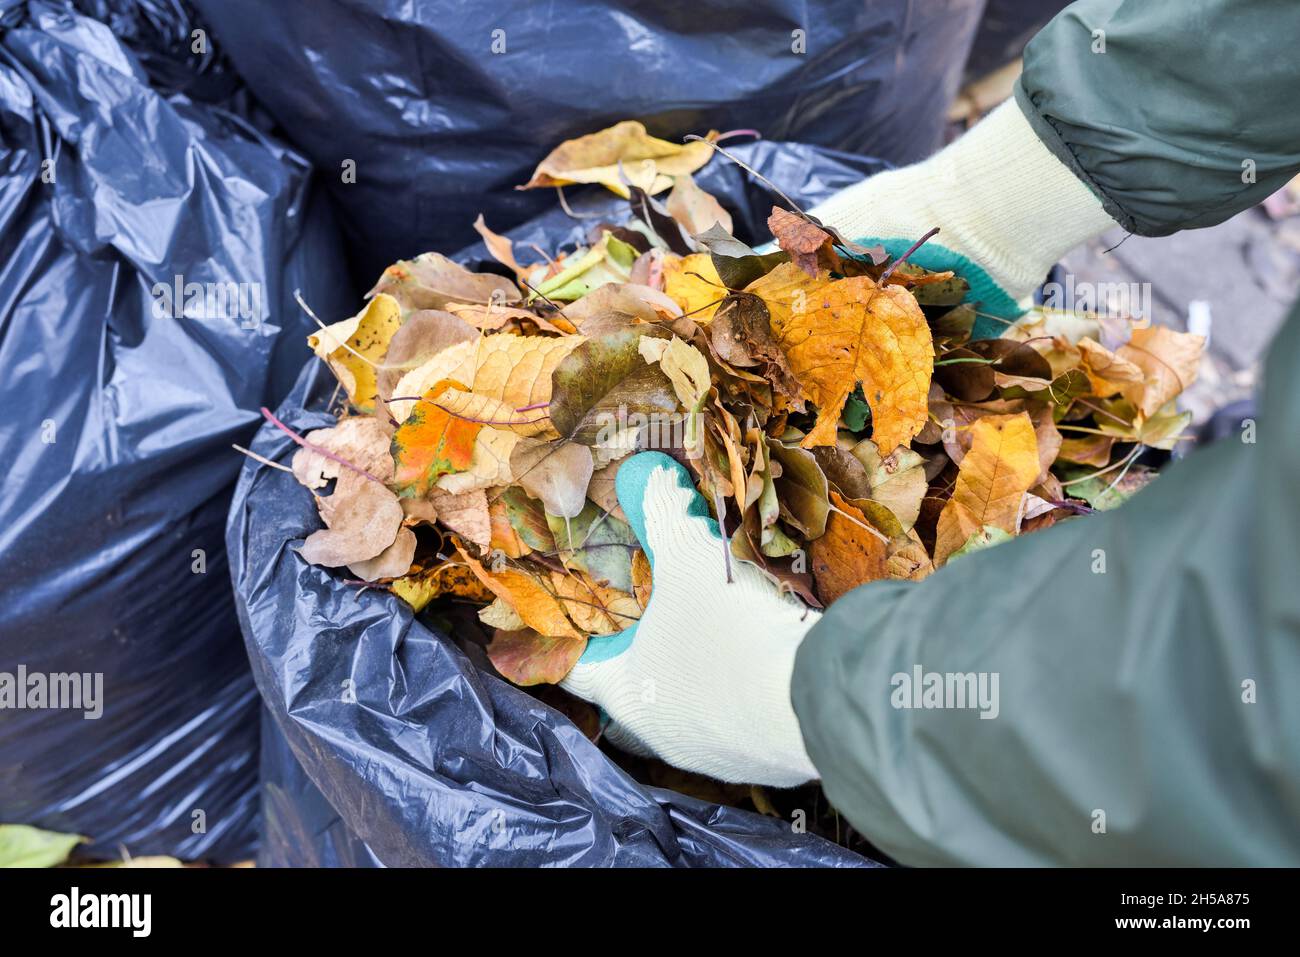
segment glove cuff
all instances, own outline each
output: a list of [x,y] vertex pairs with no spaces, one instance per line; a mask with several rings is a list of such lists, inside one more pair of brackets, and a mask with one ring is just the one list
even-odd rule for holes
[[1116,224],[1090,189],[1041,142],[1014,100],[1007,100],[953,144],[922,163],[877,175],[837,194],[810,212],[851,238],[894,237],[911,242],[936,225],[942,229],[933,242],[978,264],[1014,301],[1023,298],[1043,282],[1052,265],[1066,252]]

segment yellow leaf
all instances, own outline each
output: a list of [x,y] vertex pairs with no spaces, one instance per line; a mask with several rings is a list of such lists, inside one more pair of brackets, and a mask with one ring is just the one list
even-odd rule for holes
[[1088,378],[1095,396],[1107,398],[1120,392],[1126,384],[1144,382],[1143,370],[1131,362],[1118,356],[1093,339],[1086,337],[1079,340],[1077,345],[1082,357],[1081,366]]
[[1179,332],[1158,325],[1135,329],[1129,342],[1119,348],[1116,355],[1138,367],[1143,373],[1144,381],[1126,384],[1122,391],[1123,397],[1134,405],[1142,416],[1151,417],[1163,406],[1178,395],[1196,380],[1205,338],[1195,334]]
[[[440,407],[454,415],[523,435],[556,437],[544,406],[551,398],[551,375],[561,361],[586,339],[581,336],[550,337],[496,334],[461,343],[444,350],[404,376],[393,390],[397,397],[421,395],[442,378],[470,384],[468,391],[442,394],[435,398]],[[406,401],[389,402],[390,411],[398,422],[403,422],[414,404]]]
[[[603,130],[564,142],[550,153],[537,167],[528,183],[518,188],[523,189],[579,183],[599,183],[625,199],[631,194],[620,176],[620,164],[623,177],[653,195],[672,185],[674,177],[691,173],[706,164],[713,153],[708,142],[694,141],[683,145],[649,136],[643,124],[635,121],[624,121]],[[716,139],[716,133],[710,132],[708,139]]]
[[662,371],[668,376],[673,385],[677,398],[688,411],[697,411],[711,387],[710,371],[707,360],[697,348],[684,342],[675,336],[668,340],[642,335],[639,341],[639,353],[649,363],[658,362]]
[[767,303],[773,331],[797,379],[818,408],[817,424],[801,443],[805,448],[835,444],[838,421],[845,402],[859,381],[872,412],[873,439],[881,449],[907,445],[927,422],[929,385],[933,369],[933,347],[928,324],[912,293],[895,284],[882,288],[866,276],[831,281],[810,277],[792,263],[783,263],[747,287]]
[[401,306],[392,296],[381,293],[374,296],[363,310],[355,316],[329,326],[308,337],[308,344],[318,356],[326,361],[344,388],[351,402],[363,411],[372,411],[377,389],[375,364],[380,363],[393,336],[402,324]]
[[583,639],[587,636],[577,630],[566,615],[559,599],[536,578],[521,570],[510,567],[497,571],[487,571],[482,564],[459,549],[461,556],[481,582],[499,598],[509,604],[526,624],[543,636]]
[[579,629],[591,635],[615,634],[634,624],[641,617],[641,607],[633,595],[596,583],[584,572],[551,572],[552,584],[570,618]]
[[971,447],[962,460],[952,495],[941,511],[937,527],[935,551],[936,564],[942,563],[982,527],[991,525],[1013,534],[1024,494],[1037,482],[1040,468],[1034,425],[1026,412],[1011,415],[989,415],[975,421],[970,428],[972,439]]
[[713,316],[720,301],[729,294],[714,266],[711,256],[705,253],[697,253],[684,257],[665,257],[663,270],[664,280],[664,292],[698,323],[707,323]]
[[452,595],[483,602],[490,601],[494,596],[478,579],[466,564],[458,562],[442,562],[433,566],[413,566],[408,574],[394,581],[390,587],[392,592],[405,600],[418,612],[428,605],[433,599],[445,595]]

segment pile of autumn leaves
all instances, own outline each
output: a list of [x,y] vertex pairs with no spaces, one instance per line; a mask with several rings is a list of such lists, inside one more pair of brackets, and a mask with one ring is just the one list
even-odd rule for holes
[[730,216],[689,175],[711,158],[713,136],[682,146],[649,137],[639,123],[623,123],[563,145],[545,159],[526,188],[599,182],[630,201],[627,222],[593,224],[587,247],[520,265],[510,242],[476,223],[502,273],[472,272],[433,252],[386,269],[360,314],[319,330],[308,342],[336,374],[347,405],[337,425],[300,437],[292,471],[316,495],[324,528],[308,536],[300,552],[309,563],[348,569],[351,580],[388,587],[418,610],[439,595],[474,601],[494,635],[488,654],[502,674],[521,684],[559,681],[580,656],[590,636],[622,631],[643,614],[652,588],[650,569],[612,491],[619,464],[637,448],[656,447],[686,463],[726,533],[720,562],[750,561],[812,605],[826,605],[860,584],[882,578],[917,580],[966,553],[1118,502],[1150,476],[1134,459],[1143,448],[1171,448],[1187,422],[1173,400],[1195,377],[1203,341],[1197,336],[1084,316],[1030,315],[997,339],[970,340],[978,306],[962,303],[968,284],[851,244],[797,211],[774,208],[769,224],[781,252],[761,254],[732,237]]

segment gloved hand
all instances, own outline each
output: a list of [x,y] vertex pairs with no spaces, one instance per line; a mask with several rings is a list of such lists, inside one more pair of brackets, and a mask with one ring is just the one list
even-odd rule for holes
[[807,755],[789,694],[796,649],[820,615],[784,594],[755,567],[732,560],[732,583],[726,580],[722,541],[705,503],[682,466],[663,453],[645,451],[627,460],[617,472],[616,491],[621,505],[652,565],[653,591],[641,621],[619,634],[594,638],[561,687],[598,705],[612,721],[605,734],[617,745],[639,754],[652,754],[677,767],[727,781],[790,787],[818,776]]
[[[1014,319],[1024,310],[1019,303],[1044,281],[1053,264],[1068,250],[1116,225],[1093,192],[1040,141],[1015,101],[1007,100],[950,146],[924,162],[879,174],[843,190],[808,211],[849,240],[884,246],[891,256],[898,256],[931,228],[940,226],[940,233],[909,257],[909,261],[932,270],[953,270],[972,285],[967,300],[981,302],[980,311],[1006,319]],[[993,321],[975,325],[982,335],[999,335],[1006,324]]]

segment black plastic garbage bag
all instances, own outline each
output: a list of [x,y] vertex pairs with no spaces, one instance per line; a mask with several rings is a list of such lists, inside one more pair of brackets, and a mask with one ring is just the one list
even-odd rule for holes
[[532,217],[555,203],[552,190],[514,191],[557,143],[631,117],[645,122],[651,133],[677,140],[685,133],[756,128],[768,139],[802,142],[879,157],[899,165],[921,159],[941,145],[945,110],[956,92],[985,0],[711,0],[699,4],[656,0],[568,0],[559,4],[520,0],[196,0],[241,76],[325,177],[347,219],[359,282],[414,250],[456,250],[475,238],[470,225],[480,212],[499,233]]
[[[222,532],[231,489],[243,458],[229,447],[252,437],[260,405],[283,395],[300,366],[304,319],[290,297],[295,285],[313,285],[321,309],[347,308],[336,226],[310,197],[308,163],[249,123],[232,75],[193,47],[195,28],[177,1],[0,4],[0,446],[4,467],[0,514],[0,695],[6,677],[27,679],[0,709],[0,819],[89,836],[91,855],[158,854],[225,860],[250,856],[255,842],[259,703],[234,615]],[[37,685],[58,674],[89,675],[79,707],[51,708],[72,698],[35,697]]]
[[[812,835],[794,833],[791,823],[637,784],[591,743],[570,720],[472,660],[447,636],[414,617],[406,603],[382,590],[362,591],[327,569],[310,566],[296,553],[297,544],[320,524],[313,498],[290,474],[249,461],[237,488],[226,533],[237,604],[257,682],[270,714],[263,757],[266,826],[260,860],[265,865],[341,864],[430,865],[865,865],[870,861]],[[802,146],[762,142],[736,148],[742,158],[803,202],[811,203],[879,168],[879,163]],[[736,213],[738,233],[753,239],[772,202],[735,167],[716,159],[696,178]],[[328,368],[312,359],[277,415],[300,433],[333,423],[324,409],[336,385]],[[513,239],[553,248],[582,234],[593,220],[575,221],[559,210],[510,233]],[[274,461],[286,462],[296,447],[286,434],[266,425],[257,436],[254,451]],[[625,213],[625,203],[594,188],[575,201],[586,212]]]

